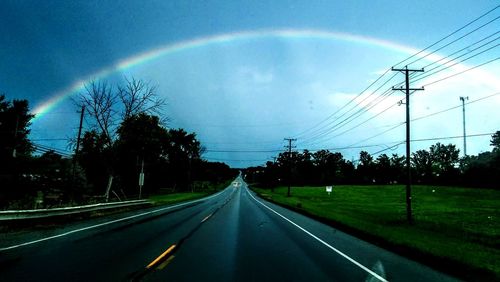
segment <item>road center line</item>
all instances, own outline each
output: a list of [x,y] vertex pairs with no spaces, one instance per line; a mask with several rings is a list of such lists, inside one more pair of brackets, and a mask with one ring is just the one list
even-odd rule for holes
[[74,230],[70,231],[60,234],[19,244],[7,247],[1,248],[0,247],[0,251],[4,251],[17,248],[24,246],[31,245],[37,243],[54,239],[62,237],[79,232],[96,228],[108,225],[119,222],[128,220],[139,217],[152,214],[171,209],[183,206],[202,201],[210,199],[218,196],[227,190],[222,191],[216,194],[203,198],[166,207],[151,211],[114,220]]
[[209,219],[212,215],[213,214],[210,214],[204,218],[201,222],[202,223]]
[[339,250],[329,244],[299,225],[281,214],[268,206],[262,202],[258,200],[249,192],[247,187],[245,187],[247,193],[257,202],[283,219],[287,221],[299,229],[318,241],[338,254],[365,271],[376,278],[381,281],[388,282],[385,278],[376,273],[355,260]]
[[165,251],[159,256],[149,264],[145,267],[148,269],[152,267],[160,261],[166,256],[174,250],[176,246],[177,245],[173,244]]

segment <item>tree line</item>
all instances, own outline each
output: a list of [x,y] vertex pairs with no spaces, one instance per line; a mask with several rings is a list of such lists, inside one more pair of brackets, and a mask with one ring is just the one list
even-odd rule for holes
[[[296,186],[303,186],[307,185],[316,186],[338,184],[404,184],[407,180],[406,156],[381,154],[375,157],[362,150],[357,161],[346,160],[340,152],[332,152],[328,150],[321,150],[314,152],[304,150],[300,152],[282,152],[276,157],[274,162],[269,161],[263,166],[251,167],[245,170],[246,180],[257,185],[270,188],[290,184]],[[440,185],[454,185],[500,189],[500,130],[491,136],[492,151],[480,153],[476,156],[472,155],[460,158],[459,155],[460,151],[452,143],[447,145],[439,143],[430,146],[428,150],[419,150],[411,154],[410,161],[411,165],[412,183],[417,184]]]
[[[222,185],[237,176],[237,171],[222,163],[205,161],[202,157],[204,149],[194,133],[190,133],[180,128],[176,129],[167,127],[168,120],[164,112],[165,101],[158,96],[155,88],[141,80],[125,79],[125,83],[114,86],[102,81],[94,81],[87,84],[82,92],[73,100],[77,107],[83,110],[86,122],[81,138],[75,137],[68,141],[73,152],[69,155],[62,155],[56,150],[40,147],[29,139],[31,121],[35,117],[30,112],[27,100],[18,100],[8,101],[5,95],[0,95],[0,184],[0,208],[32,208],[35,202],[40,201],[40,206],[46,206],[94,201],[137,198],[140,192],[147,194],[162,192],[184,192],[211,188]],[[141,192],[139,188],[139,175],[144,172],[144,184]]]

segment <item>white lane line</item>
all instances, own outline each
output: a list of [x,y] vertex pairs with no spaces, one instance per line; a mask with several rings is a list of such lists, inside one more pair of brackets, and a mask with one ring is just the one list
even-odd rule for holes
[[79,232],[104,226],[115,223],[128,220],[139,217],[152,214],[171,209],[210,199],[217,196],[226,191],[224,190],[216,194],[203,198],[171,206],[166,207],[151,211],[114,220],[82,228],[70,231],[60,234],[48,237],[11,246],[2,248],[0,248],[0,251],[3,251],[17,248],[53,239],[58,238]]
[[207,216],[200,222],[202,223],[209,219],[212,215],[213,214],[211,214]]
[[376,278],[381,281],[388,282],[385,278],[376,273],[355,260],[339,250],[329,244],[299,225],[294,222],[276,211],[260,201],[255,198],[248,190],[249,189],[245,187],[247,193],[257,202],[277,215],[290,223],[299,229],[318,241],[338,254],[365,271]]

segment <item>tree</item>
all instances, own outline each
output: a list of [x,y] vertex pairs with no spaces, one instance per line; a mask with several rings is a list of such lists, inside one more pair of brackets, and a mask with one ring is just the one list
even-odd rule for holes
[[355,167],[352,161],[347,161],[343,159],[340,163],[340,170],[339,174],[340,178],[339,179],[339,183],[346,184],[355,182],[356,172],[356,171]]
[[325,184],[323,185],[331,184],[344,179],[341,170],[344,161],[342,154],[337,152],[333,153],[327,150],[320,150],[313,154],[314,160],[314,164],[316,168],[317,173],[317,177],[319,180],[319,184]]
[[430,146],[430,153],[434,168],[437,174],[439,174],[439,178],[447,184],[450,184],[458,179],[459,169],[458,171],[459,157],[459,151],[456,146],[452,144],[444,145],[440,143]]
[[378,183],[388,184],[392,180],[391,177],[391,163],[389,158],[386,154],[382,154],[376,159],[375,164],[375,170],[376,172],[375,177]]
[[200,142],[196,139],[196,135],[193,133],[188,133],[182,129],[170,129],[168,132],[168,136],[166,140],[163,144],[162,156],[167,160],[169,176],[177,190],[189,190],[191,187],[193,161],[198,161],[200,158],[203,151]]
[[500,151],[494,151],[492,152],[485,152],[481,153],[477,156],[469,155],[462,159],[460,166],[462,174],[462,182],[464,185],[476,187],[485,187],[497,189],[500,189],[498,183],[500,183]]
[[87,181],[89,185],[89,193],[94,194],[100,194],[104,193],[107,182],[106,183],[108,177],[111,172],[110,170],[112,157],[111,147],[107,146],[108,140],[104,133],[100,133],[95,130],[84,132],[84,135],[81,141],[81,147],[78,159],[78,162],[84,170]]
[[116,138],[117,129],[123,121],[132,116],[142,113],[161,116],[163,113],[163,109],[166,103],[164,99],[159,98],[156,92],[156,88],[153,87],[141,80],[131,79],[125,78],[126,85],[118,85],[115,89],[105,81],[92,81],[85,85],[85,90],[80,94],[76,103],[79,108],[84,105],[92,127],[103,134],[108,140],[109,146]]
[[493,146],[493,152],[495,152],[500,151],[500,131],[496,131],[492,136],[492,138],[490,142],[490,145]]
[[30,114],[27,100],[14,100],[11,102],[6,100],[5,95],[0,95],[0,188],[0,206],[4,205],[11,199],[24,193],[24,188],[19,185],[20,176],[25,170],[27,163],[31,157],[31,153],[33,150],[33,146],[28,137],[30,131],[29,126],[34,115]]
[[123,105],[123,111],[122,115],[124,120],[132,116],[142,113],[146,113],[150,115],[162,115],[162,108],[166,103],[165,99],[159,98],[156,94],[156,87],[148,85],[148,84],[141,80],[131,79],[125,78],[126,82],[125,86],[118,86],[118,95]]
[[433,160],[431,155],[428,151],[424,150],[419,150],[412,154],[411,160],[416,171],[415,176],[414,174],[415,181],[420,182],[428,183],[432,180],[434,172],[436,173],[433,169]]
[[150,191],[159,187],[158,179],[153,179],[153,171],[158,167],[164,167],[166,162],[162,156],[164,143],[168,142],[168,131],[160,125],[158,116],[152,116],[144,113],[140,113],[128,117],[124,120],[118,129],[118,138],[115,142],[114,149],[116,153],[116,162],[113,164],[121,185],[128,193],[133,194],[137,191],[138,183],[137,179],[144,163],[145,179],[145,187],[151,188]]
[[34,115],[29,113],[28,100],[14,100],[11,102],[5,100],[5,95],[1,94],[0,97],[0,133],[2,137],[0,140],[0,156],[3,165],[8,165],[8,160],[19,155],[29,155],[33,150],[33,146],[28,137],[30,131],[29,126],[31,125],[31,121]]
[[298,157],[296,165],[296,170],[297,175],[296,180],[297,184],[302,186],[306,184],[306,183],[310,183],[315,180],[314,171],[314,166],[312,160],[313,156],[308,150],[304,150],[303,152],[298,154]]
[[452,144],[444,145],[438,142],[438,143],[430,147],[430,154],[434,163],[438,165],[441,170],[446,170],[450,169],[454,167],[458,164],[459,160],[459,151],[456,146]]
[[[103,151],[106,147],[110,153],[114,152],[112,148],[117,138],[117,131],[121,124],[130,117],[135,116],[141,113],[157,114],[161,114],[165,103],[163,99],[158,98],[154,87],[140,80],[130,79],[125,78],[126,82],[125,86],[118,85],[115,89],[104,81],[93,81],[85,85],[85,90],[79,96],[76,102],[79,108],[84,105],[89,118],[89,122],[93,130],[100,136],[104,137],[105,143],[98,143],[104,147],[99,150]],[[109,174],[108,179],[109,184],[113,182],[114,168],[108,160],[106,163]],[[105,193],[108,197],[110,186]],[[116,156],[111,156],[111,159],[116,159]]]
[[365,183],[370,183],[374,180],[375,172],[374,167],[375,169],[373,158],[369,153],[365,151],[361,151],[360,154],[359,163],[357,167],[357,171],[360,182],[361,181]]
[[397,154],[393,154],[390,159],[391,166],[391,170],[390,174],[391,176],[391,180],[395,183],[401,183],[405,180],[402,179],[406,176],[406,172],[405,165],[406,157],[402,156],[400,156]]

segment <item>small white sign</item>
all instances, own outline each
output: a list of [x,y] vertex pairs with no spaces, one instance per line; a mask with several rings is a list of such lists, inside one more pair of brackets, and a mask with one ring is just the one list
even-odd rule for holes
[[144,184],[144,173],[141,172],[139,176],[139,186],[143,186]]
[[333,187],[334,186],[326,186],[326,191],[328,194],[329,196],[332,191]]

